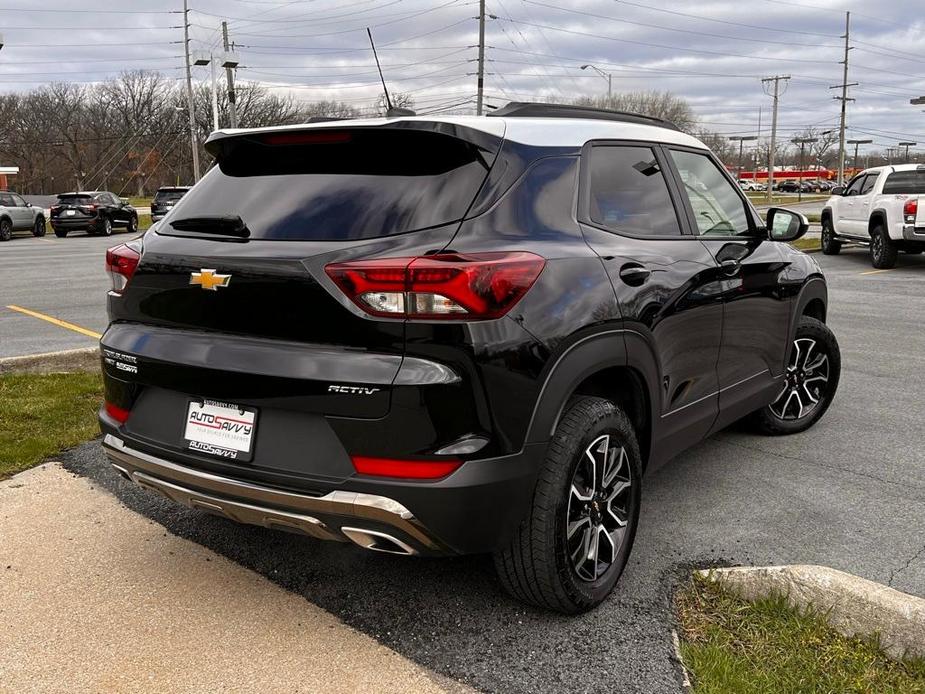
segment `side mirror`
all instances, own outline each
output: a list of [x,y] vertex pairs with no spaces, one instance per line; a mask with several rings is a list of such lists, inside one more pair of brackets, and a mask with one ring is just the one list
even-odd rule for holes
[[32,206],[32,204],[28,202],[25,203],[27,208],[31,208]]
[[124,206],[129,204],[129,200],[126,198],[119,198],[121,204]]
[[782,208],[772,207],[767,212],[767,226],[769,239],[773,241],[790,242],[802,237],[808,231],[809,225],[808,219],[800,213]]
[[831,195],[836,196],[840,196],[844,195],[845,189],[845,187],[841,186],[835,186],[831,191]]

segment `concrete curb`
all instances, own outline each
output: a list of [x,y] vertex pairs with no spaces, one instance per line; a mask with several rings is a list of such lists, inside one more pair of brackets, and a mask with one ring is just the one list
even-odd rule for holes
[[99,352],[98,347],[76,349],[13,357],[0,358],[0,374],[16,372],[23,373],[47,373],[69,371],[94,371],[100,369]]
[[911,656],[925,657],[925,599],[903,593],[892,588],[846,573],[826,567],[813,565],[791,565],[787,566],[726,568],[698,571],[700,575],[721,585],[747,600],[754,600],[774,595],[785,595],[792,606],[801,609],[811,607],[821,612],[832,627],[845,636],[867,636],[879,634],[881,646],[886,654],[896,660]]

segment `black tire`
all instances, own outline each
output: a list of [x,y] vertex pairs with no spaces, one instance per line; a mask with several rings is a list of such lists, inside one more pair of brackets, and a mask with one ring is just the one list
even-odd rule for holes
[[7,219],[2,219],[0,222],[0,242],[9,241],[12,237],[12,222]]
[[55,236],[59,238],[65,238],[68,234],[68,230],[64,229],[54,229]]
[[835,232],[830,218],[827,217],[822,220],[821,247],[823,254],[828,255],[835,255],[839,254],[842,248],[842,243],[835,239]]
[[[826,412],[837,390],[841,365],[839,345],[832,331],[822,321],[803,315],[797,328],[789,364],[785,375],[786,383],[783,391],[775,402],[756,412],[751,418],[760,432],[769,435],[786,435],[802,432],[814,425]],[[826,363],[818,368],[810,370],[811,361],[817,359],[820,354],[825,354]],[[783,401],[797,391],[796,401]],[[824,366],[825,381],[818,381],[817,377],[823,375]],[[803,398],[810,402],[804,405]]]
[[127,226],[127,230],[132,233],[137,233],[138,229],[138,219],[137,215],[132,215],[132,216]]
[[888,269],[894,267],[897,259],[897,248],[882,225],[877,225],[871,232],[870,255],[872,267],[879,269]]
[[103,217],[101,230],[99,232],[100,235],[107,236],[111,236],[113,232],[113,228],[112,223],[109,217]]
[[[515,532],[508,545],[496,551],[494,557],[498,576],[506,591],[521,601],[566,614],[574,614],[594,608],[609,595],[623,571],[631,550],[638,521],[641,492],[641,459],[634,429],[625,414],[609,400],[593,397],[579,397],[570,402],[557,427],[540,470],[530,511]],[[597,482],[597,465],[590,466],[586,457],[592,445],[599,452],[605,438],[607,446],[602,458],[611,461],[611,484],[623,486],[609,498],[615,502],[619,494],[619,508],[611,510],[611,501],[594,495],[594,490],[600,488],[601,495],[612,492],[606,481]],[[591,470],[596,480],[589,491],[590,500],[571,504],[581,470]],[[594,580],[579,576],[579,570],[591,561],[591,554],[585,555],[585,549],[599,544],[609,556],[609,563],[595,551],[593,566]],[[569,522],[569,514],[573,509],[581,514],[587,510],[587,520]],[[604,525],[618,523],[622,517],[624,524],[610,532]],[[609,473],[607,464],[600,466],[602,478]],[[578,550],[569,549],[576,539]],[[609,543],[603,544],[601,529]],[[582,559],[576,568],[576,555]],[[614,551],[616,538],[621,543]],[[576,538],[580,527],[586,527]]]
[[45,219],[42,217],[37,217],[35,221],[34,226],[32,232],[33,236],[37,237],[41,237],[45,236],[46,232],[46,228]]

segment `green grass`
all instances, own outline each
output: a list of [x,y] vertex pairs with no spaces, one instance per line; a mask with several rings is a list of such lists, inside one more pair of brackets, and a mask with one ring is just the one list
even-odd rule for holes
[[706,579],[697,577],[677,595],[682,655],[697,694],[852,693],[925,693],[925,660],[899,662],[886,658],[874,640],[844,637],[832,629],[820,614],[812,611],[801,613],[789,607],[784,598],[776,597],[751,603],[734,596]]
[[821,243],[819,238],[806,238],[804,237],[792,242],[791,245],[801,250],[821,250]]
[[35,465],[65,449],[90,439],[98,434],[97,412],[103,396],[100,373],[75,372],[54,374],[0,374],[0,479]]
[[[775,205],[783,205],[798,203],[798,197],[796,194],[788,195],[781,195],[774,193],[770,204]],[[763,204],[767,204],[767,192],[756,191],[758,192],[746,192],[746,196],[755,204],[759,205]],[[824,200],[828,199],[828,195],[808,194],[804,194],[799,202],[810,202]]]
[[150,207],[153,197],[139,197],[133,196],[128,198],[129,204],[135,207]]

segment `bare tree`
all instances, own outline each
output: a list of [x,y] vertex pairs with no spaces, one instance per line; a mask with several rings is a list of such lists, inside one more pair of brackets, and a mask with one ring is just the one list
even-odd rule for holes
[[338,102],[333,100],[329,101],[323,100],[323,101],[304,103],[301,108],[304,118],[317,117],[344,118],[356,118],[360,116],[360,110],[343,102]]
[[685,132],[693,132],[696,128],[696,118],[690,105],[685,99],[667,91],[650,90],[646,91],[620,92],[609,97],[605,95],[597,97],[582,97],[573,102],[579,105],[585,105],[651,116],[672,122]]
[[[400,92],[394,92],[389,95],[392,106],[398,108],[414,109],[414,99],[411,94]],[[388,108],[384,93],[379,95],[376,104],[376,113],[380,116],[384,116]]]

